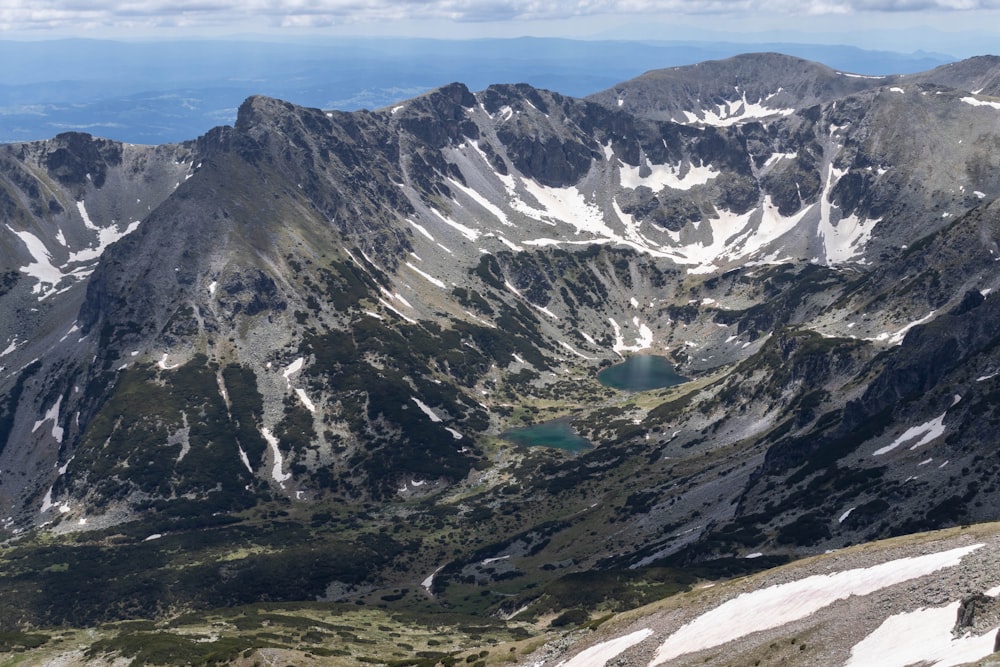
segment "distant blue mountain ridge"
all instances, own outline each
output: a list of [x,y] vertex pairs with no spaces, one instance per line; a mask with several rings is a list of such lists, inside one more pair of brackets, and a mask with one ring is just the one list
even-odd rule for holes
[[650,70],[723,58],[750,51],[775,51],[819,62],[839,70],[861,74],[911,73],[927,70],[955,59],[945,54],[870,51],[848,46],[769,43],[594,41],[541,38],[450,40],[382,38],[330,38],[287,43],[260,39],[136,42],[69,39],[46,41],[0,41],[0,143],[45,139],[66,131],[80,131],[129,143],[160,144],[195,138],[215,126],[234,122],[238,105],[250,95],[261,94],[307,106],[346,110],[383,107],[456,80],[477,91],[495,83],[526,83],[572,96],[589,95]]

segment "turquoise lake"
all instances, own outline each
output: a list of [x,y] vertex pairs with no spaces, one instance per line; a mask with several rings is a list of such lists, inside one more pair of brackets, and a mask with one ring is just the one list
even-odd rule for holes
[[668,387],[684,383],[689,379],[676,373],[675,367],[666,357],[655,355],[633,355],[624,362],[607,368],[599,372],[597,377],[600,383],[605,386],[628,391],[643,391]]
[[592,448],[591,442],[576,434],[569,422],[564,420],[555,420],[535,425],[511,429],[501,434],[503,438],[516,444],[524,446],[541,446],[558,448],[572,452],[584,451]]

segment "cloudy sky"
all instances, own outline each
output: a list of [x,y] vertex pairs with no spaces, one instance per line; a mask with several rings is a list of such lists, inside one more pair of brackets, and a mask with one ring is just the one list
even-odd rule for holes
[[412,0],[0,0],[0,38],[25,39],[72,36],[129,39],[233,36],[251,34],[293,38],[304,35],[396,35],[457,38],[535,36],[597,38],[775,40],[827,43],[849,43],[868,48],[913,51],[920,49],[963,55],[1000,51],[1000,0]]

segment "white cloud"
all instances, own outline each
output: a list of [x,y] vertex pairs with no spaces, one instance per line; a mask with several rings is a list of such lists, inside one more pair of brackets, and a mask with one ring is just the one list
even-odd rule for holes
[[130,28],[268,25],[274,27],[315,28],[367,22],[443,20],[461,22],[537,21],[600,16],[682,15],[788,13],[803,15],[837,15],[859,13],[989,10],[1000,8],[1000,0],[798,0],[572,0],[565,2],[545,2],[538,0],[179,0],[172,1],[99,0],[7,0],[0,7],[0,30],[7,32],[34,29],[112,27]]

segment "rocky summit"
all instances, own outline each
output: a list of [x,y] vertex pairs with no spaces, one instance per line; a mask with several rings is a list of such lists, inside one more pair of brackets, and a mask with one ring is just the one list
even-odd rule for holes
[[[579,652],[572,645],[612,615],[704,585],[863,543],[1000,520],[1000,461],[995,450],[1000,394],[1000,57],[979,57],[911,76],[861,76],[775,53],[654,71],[582,100],[523,85],[495,85],[476,93],[455,82],[389,108],[345,114],[254,96],[242,103],[236,123],[178,145],[135,146],[68,132],[45,142],[0,145],[0,648],[64,661],[155,664],[286,660],[295,664],[545,663]],[[822,655],[723,633],[719,641],[655,647],[682,616],[635,627],[569,664],[663,664],[681,654],[716,651],[713,665],[846,660],[853,645],[896,612],[888,601],[860,615]],[[597,373],[625,361],[672,366],[669,383],[605,386]],[[914,570],[917,582],[973,554],[975,542],[959,534]],[[934,600],[974,595],[983,633],[999,577],[985,564],[973,590],[938,592]],[[845,555],[845,574],[918,555],[920,541],[861,563]],[[519,430],[540,424],[571,434],[574,446]],[[54,638],[45,628],[88,628]],[[910,580],[855,590],[859,596]]]

